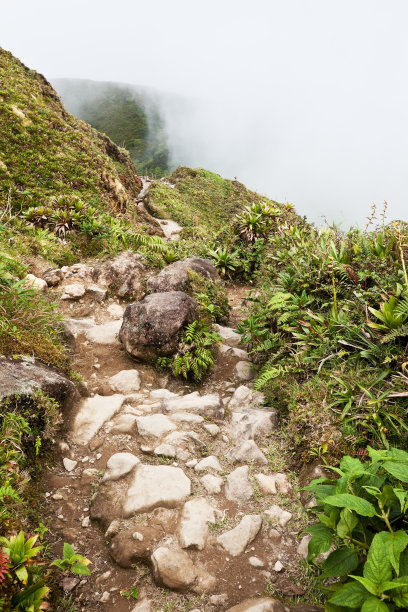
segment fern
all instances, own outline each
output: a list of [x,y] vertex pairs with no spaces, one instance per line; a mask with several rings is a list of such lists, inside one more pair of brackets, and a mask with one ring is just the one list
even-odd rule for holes
[[268,382],[288,372],[288,367],[279,366],[274,366],[270,364],[266,364],[262,370],[260,375],[255,382],[254,389],[258,391],[264,387]]
[[395,340],[400,337],[404,337],[408,336],[408,324],[405,324],[398,328],[391,331],[384,336],[382,337],[381,342],[383,344],[391,342]]
[[403,298],[405,299],[400,300],[399,304],[396,306],[395,311],[396,314],[401,317],[405,317],[408,316],[408,297]]
[[284,310],[288,305],[288,301],[292,299],[292,294],[285,292],[279,292],[275,294],[271,298],[268,303],[268,308],[272,311],[280,310]]

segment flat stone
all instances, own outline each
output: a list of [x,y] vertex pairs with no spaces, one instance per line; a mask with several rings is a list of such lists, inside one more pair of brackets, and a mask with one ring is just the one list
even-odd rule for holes
[[276,415],[275,411],[258,409],[246,409],[242,411],[232,411],[231,420],[227,430],[229,436],[235,440],[241,441],[244,440],[254,439],[260,436],[263,437],[273,432],[276,421]]
[[225,495],[228,500],[238,502],[238,503],[248,501],[253,495],[252,487],[248,479],[249,469],[247,465],[237,468],[227,476],[227,479],[225,489]]
[[194,469],[198,472],[209,471],[213,470],[217,472],[222,472],[222,467],[219,461],[215,456],[211,455],[203,459],[196,465]]
[[239,604],[228,609],[226,612],[290,612],[291,608],[274,599],[268,598],[257,598],[255,599],[249,599]]
[[122,319],[124,311],[123,307],[118,304],[114,303],[110,305],[109,305],[106,310],[112,318],[116,320],[118,319]]
[[210,495],[219,494],[221,490],[223,484],[223,480],[220,476],[216,476],[211,474],[206,474],[200,478],[200,481],[206,490]]
[[275,480],[276,486],[279,492],[285,495],[288,494],[292,487],[292,486],[289,481],[287,475],[283,473],[274,473],[273,476]]
[[215,517],[214,509],[205,498],[195,498],[185,503],[182,512],[180,522],[179,541],[182,548],[194,548],[201,550],[205,547],[209,533],[208,522],[215,523]]
[[173,508],[178,506],[191,494],[191,484],[190,479],[186,476],[181,468],[164,465],[157,466],[145,465],[139,465],[136,469],[134,474],[132,483],[129,487],[123,509],[126,517],[138,512],[146,512],[160,506],[168,508]]
[[282,563],[278,560],[274,565],[274,571],[279,572],[281,572],[282,571],[284,567]]
[[237,347],[241,340],[241,335],[235,332],[232,328],[226,327],[217,324],[214,325],[214,329],[223,339],[226,344],[231,347]]
[[260,473],[255,475],[255,479],[256,479],[259,485],[261,492],[266,495],[273,495],[277,493],[275,480],[274,476],[273,476]]
[[198,392],[194,392],[184,396],[172,398],[164,401],[164,410],[170,413],[176,412],[191,412],[207,416],[218,418],[222,418],[224,414],[224,409],[221,403],[219,394],[211,394],[200,396]]
[[173,413],[171,414],[171,418],[172,420],[177,422],[196,423],[201,423],[205,420],[204,419],[201,415],[186,412],[183,412],[179,413]]
[[86,337],[91,343],[107,345],[112,344],[119,344],[118,336],[121,325],[121,320],[115,320],[107,323],[95,326],[86,331]]
[[254,441],[255,440],[245,440],[242,444],[238,444],[230,453],[232,459],[238,462],[254,462],[260,464],[267,464],[268,462],[265,456]]
[[281,527],[285,527],[287,523],[291,520],[293,514],[281,508],[277,505],[273,505],[268,509],[263,512],[267,518],[274,523],[279,525]]
[[253,391],[248,387],[244,385],[240,385],[234,392],[229,402],[228,406],[231,411],[244,411],[250,408],[258,407],[262,405],[265,399],[263,394],[257,391]]
[[64,287],[64,291],[60,298],[63,300],[77,300],[85,295],[85,286],[81,283],[72,283]]
[[115,454],[110,457],[107,463],[106,470],[102,479],[102,482],[118,480],[133,470],[135,466],[139,464],[140,460],[133,454],[128,452],[121,452]]
[[95,284],[89,284],[86,288],[86,294],[88,295],[94,300],[98,303],[99,303],[103,302],[106,298],[107,294],[107,290],[102,288]]
[[218,434],[220,430],[219,426],[218,426],[215,424],[206,424],[202,427],[213,437],[216,437]]
[[167,389],[155,389],[150,392],[150,399],[157,400],[161,400],[168,399],[176,397],[178,397],[178,394],[170,391]]
[[91,328],[95,327],[95,321],[93,317],[88,318],[78,319],[66,319],[63,321],[63,325],[66,331],[70,333],[76,339],[80,333],[85,333]]
[[136,428],[136,415],[132,414],[124,413],[125,414],[120,413],[115,419],[114,425],[111,427],[110,432],[113,434],[127,433],[128,434],[133,432]]
[[149,438],[149,437],[160,438],[166,434],[177,429],[176,425],[166,416],[162,414],[154,414],[141,417],[137,417],[136,421],[139,434],[144,437]]
[[261,528],[262,524],[262,517],[259,515],[245,515],[239,524],[233,529],[224,533],[217,538],[217,542],[222,545],[225,550],[234,557],[243,553],[248,544],[253,541]]
[[120,394],[116,394],[111,396],[105,396],[95,395],[94,397],[81,399],[78,412],[75,418],[72,435],[73,441],[77,444],[86,445],[99,430],[105,422],[112,418],[121,407],[126,397]]
[[139,373],[135,368],[130,370],[123,370],[119,372],[110,378],[109,381],[111,388],[114,392],[121,393],[125,395],[131,394],[139,391],[140,387],[140,377]]
[[247,351],[243,350],[244,349],[234,348],[235,347],[231,348],[231,354],[235,357],[239,358],[241,360],[246,361],[250,361],[250,357]]
[[63,464],[65,469],[69,472],[73,471],[76,467],[78,463],[77,461],[72,460],[68,458],[63,458]]
[[254,377],[254,372],[250,362],[241,360],[236,365],[234,369],[234,377],[239,381],[244,382],[252,380]]
[[176,448],[173,446],[169,444],[163,443],[154,449],[154,454],[158,456],[164,456],[162,457],[172,458],[176,457]]
[[67,576],[62,579],[61,584],[62,588],[66,594],[70,592],[78,585],[80,581],[78,578],[72,577]]

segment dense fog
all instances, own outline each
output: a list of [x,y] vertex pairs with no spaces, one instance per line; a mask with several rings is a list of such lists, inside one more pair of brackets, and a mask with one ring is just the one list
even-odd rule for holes
[[205,167],[228,177],[234,177],[277,200],[293,202],[299,212],[318,222],[324,217],[346,225],[363,221],[374,201],[380,206],[387,199],[391,218],[407,218],[408,187],[407,172],[408,150],[407,87],[408,40],[406,36],[408,5],[404,0],[288,0],[220,1],[156,0],[149,2],[118,0],[114,5],[106,0],[58,2],[22,0],[2,6],[1,44],[30,66],[51,79],[65,77],[136,84],[156,91],[166,123],[173,163]]

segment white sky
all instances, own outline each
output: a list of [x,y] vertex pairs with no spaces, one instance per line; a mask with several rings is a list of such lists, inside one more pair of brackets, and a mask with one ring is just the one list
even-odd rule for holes
[[68,77],[134,83],[194,98],[188,113],[174,105],[165,109],[174,156],[186,165],[201,166],[239,180],[273,198],[293,202],[300,213],[318,221],[323,214],[346,225],[365,218],[372,202],[389,201],[391,218],[408,218],[408,0],[170,0],[0,0],[0,45],[49,78]]

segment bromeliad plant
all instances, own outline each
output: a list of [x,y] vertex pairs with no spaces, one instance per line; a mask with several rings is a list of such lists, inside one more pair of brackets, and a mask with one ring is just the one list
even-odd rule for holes
[[[353,611],[372,612],[383,612],[408,608],[408,539],[406,515],[408,508],[408,453],[399,449],[377,450],[368,447],[369,461],[362,463],[359,459],[348,456],[343,457],[339,468],[330,467],[340,477],[336,480],[321,478],[313,481],[306,489],[315,495],[317,505],[312,509],[320,521],[306,530],[312,537],[309,543],[308,560],[319,566],[322,571],[321,578],[332,583],[334,578],[339,580],[327,588],[330,594],[325,608],[327,612]],[[320,555],[332,551],[321,564],[317,560]]]

